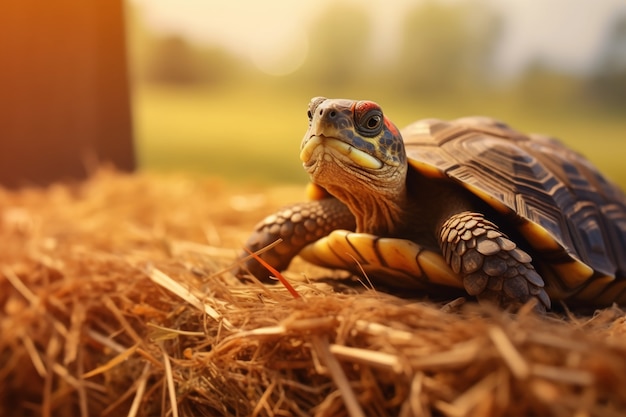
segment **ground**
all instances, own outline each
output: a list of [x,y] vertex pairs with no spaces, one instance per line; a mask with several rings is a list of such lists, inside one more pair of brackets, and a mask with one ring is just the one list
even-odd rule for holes
[[242,416],[308,415],[435,416],[617,416],[626,414],[626,317],[617,305],[594,313],[560,312],[537,317],[529,308],[513,314],[459,300],[431,303],[424,297],[398,297],[353,281],[315,280],[337,274],[313,269],[298,260],[286,275],[295,287],[297,298],[281,285],[242,284],[230,273],[240,248],[255,223],[281,205],[305,198],[301,187],[246,187],[212,179],[150,174],[125,175],[103,170],[87,182],[18,191],[0,190],[0,415]]

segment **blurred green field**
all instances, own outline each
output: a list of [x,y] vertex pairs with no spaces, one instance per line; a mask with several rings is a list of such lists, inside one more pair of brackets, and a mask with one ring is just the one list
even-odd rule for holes
[[[134,124],[141,169],[163,171],[180,171],[224,177],[230,181],[264,183],[302,183],[307,181],[298,158],[299,145],[307,126],[306,109],[310,97],[325,92],[307,92],[305,88],[288,89],[257,85],[232,89],[173,88],[148,86],[135,86],[133,98]],[[496,117],[523,131],[546,133],[559,138],[592,160],[609,177],[626,187],[626,165],[624,161],[626,120],[618,114],[609,114],[573,106],[565,108],[525,102],[523,105],[514,97],[504,95],[500,97],[444,97],[438,100],[419,100],[405,102],[387,96],[384,91],[346,95],[351,98],[371,99],[379,102],[388,116],[400,127],[420,118],[435,117],[444,119],[479,114]]]

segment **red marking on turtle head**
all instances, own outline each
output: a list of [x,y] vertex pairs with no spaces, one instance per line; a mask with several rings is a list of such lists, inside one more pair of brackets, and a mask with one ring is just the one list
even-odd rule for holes
[[377,103],[370,101],[359,101],[353,104],[353,111],[359,114],[364,114],[368,112],[373,109],[380,109],[380,107]]
[[386,127],[393,135],[394,136],[399,136],[399,131],[395,125],[386,117],[384,117],[384,123]]

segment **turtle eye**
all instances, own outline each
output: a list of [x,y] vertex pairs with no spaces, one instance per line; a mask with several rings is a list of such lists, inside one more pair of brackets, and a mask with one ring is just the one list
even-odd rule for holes
[[378,108],[372,108],[361,115],[357,114],[356,127],[359,132],[366,136],[372,137],[378,135],[382,129],[382,124],[383,118],[382,111]]
[[376,114],[371,116],[366,120],[365,124],[368,129],[374,130],[379,127],[380,124],[382,119],[380,115]]

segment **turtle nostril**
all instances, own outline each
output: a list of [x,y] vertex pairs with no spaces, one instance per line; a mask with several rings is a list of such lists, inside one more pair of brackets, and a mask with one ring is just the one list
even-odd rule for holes
[[[337,116],[337,112],[334,110],[330,110],[326,112],[327,117],[331,118],[331,119],[336,117]],[[321,116],[323,116],[325,111],[325,109],[320,109],[319,114]]]

